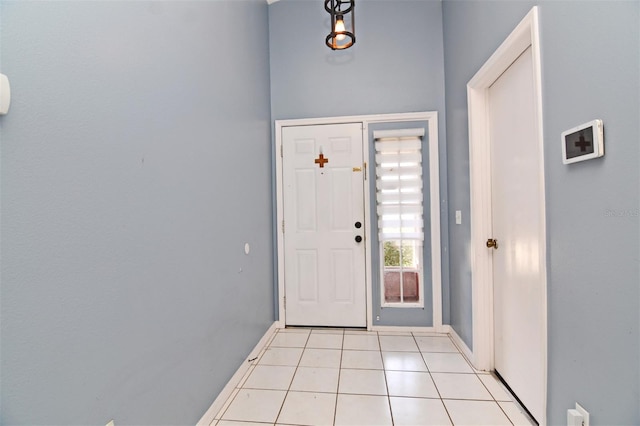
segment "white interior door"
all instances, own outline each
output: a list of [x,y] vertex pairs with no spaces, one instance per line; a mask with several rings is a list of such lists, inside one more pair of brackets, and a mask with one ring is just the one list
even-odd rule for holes
[[535,108],[532,52],[530,47],[501,75],[489,89],[489,128],[491,148],[491,166],[493,238],[497,240],[498,247],[493,251],[494,319],[494,355],[495,369],[502,377],[535,418],[540,421],[544,419],[544,358],[542,341],[544,336],[543,300],[545,280],[541,273],[543,260],[540,243],[544,230],[543,210],[544,200],[541,159]]
[[366,298],[364,224],[364,181],[362,123],[347,124],[286,127],[282,129],[285,290],[285,321],[287,325],[345,326],[366,327]]

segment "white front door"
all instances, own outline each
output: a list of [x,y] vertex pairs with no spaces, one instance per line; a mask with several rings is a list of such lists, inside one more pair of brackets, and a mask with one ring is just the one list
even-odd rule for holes
[[282,128],[285,291],[285,324],[290,325],[345,326],[366,327],[366,298],[364,224],[364,180],[362,123],[346,124],[286,127]]
[[491,249],[493,260],[494,310],[494,355],[495,369],[510,387],[538,422],[544,419],[544,359],[543,349],[544,329],[543,306],[544,284],[542,251],[540,245],[541,237],[544,233],[544,220],[543,216],[544,194],[538,129],[536,125],[532,52],[530,47],[501,75],[489,89],[489,125],[491,152],[492,215],[493,239],[497,239],[497,249]]

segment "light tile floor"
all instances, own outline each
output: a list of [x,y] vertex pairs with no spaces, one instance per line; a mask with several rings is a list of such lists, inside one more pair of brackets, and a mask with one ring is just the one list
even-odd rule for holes
[[424,333],[371,332],[346,329],[294,329],[277,330],[258,359],[253,362],[249,370],[213,421],[212,426],[291,425],[478,425],[533,425],[504,388],[492,375],[474,370],[448,336]]

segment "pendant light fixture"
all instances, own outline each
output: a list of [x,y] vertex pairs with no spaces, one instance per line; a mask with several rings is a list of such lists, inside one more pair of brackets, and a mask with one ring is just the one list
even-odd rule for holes
[[326,45],[333,50],[340,50],[350,48],[355,42],[355,20],[354,16],[355,0],[325,0],[325,10],[331,15],[331,28],[332,30],[326,38]]

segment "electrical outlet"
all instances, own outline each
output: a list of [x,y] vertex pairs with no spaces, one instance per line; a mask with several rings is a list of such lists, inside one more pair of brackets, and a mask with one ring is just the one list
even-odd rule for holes
[[575,409],[582,415],[583,419],[582,426],[589,426],[589,414],[580,404],[576,403],[576,407]]

